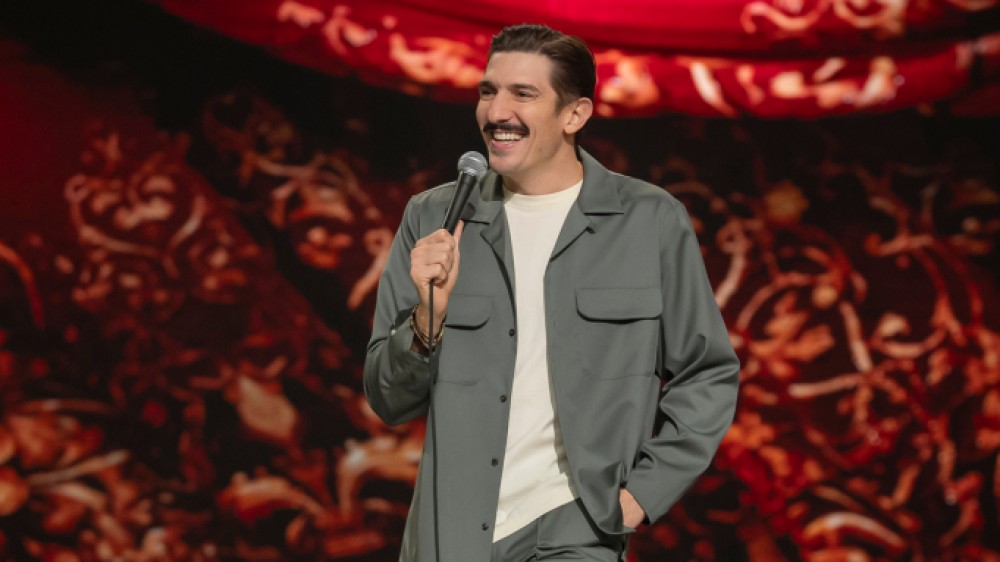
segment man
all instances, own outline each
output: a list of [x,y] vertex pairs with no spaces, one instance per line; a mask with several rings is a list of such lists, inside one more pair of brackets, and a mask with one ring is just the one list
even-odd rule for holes
[[[383,420],[394,425],[428,413],[428,433],[399,559],[427,561],[621,560],[630,531],[663,515],[707,466],[733,417],[739,368],[704,269],[699,247],[683,206],[660,188],[610,172],[576,146],[576,136],[592,115],[595,74],[594,57],[581,41],[543,26],[523,25],[506,28],[493,39],[476,112],[492,170],[479,181],[454,236],[439,228],[455,187],[450,183],[415,196],[407,207],[379,286],[376,315],[363,378],[369,403]],[[431,315],[429,286],[435,290]]]

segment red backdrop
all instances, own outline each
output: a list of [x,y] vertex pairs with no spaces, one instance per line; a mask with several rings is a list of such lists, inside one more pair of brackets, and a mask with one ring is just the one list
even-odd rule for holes
[[[0,381],[0,560],[394,560],[422,445],[423,422],[385,428],[365,406],[359,379],[376,279],[402,208],[410,195],[452,177],[454,157],[479,143],[470,106],[415,97],[302,69],[129,0],[92,5],[0,7]],[[630,560],[770,561],[999,561],[1000,463],[1000,181],[1000,128],[997,118],[962,119],[943,101],[915,110],[814,120],[709,119],[681,116],[595,121],[585,135],[585,146],[610,168],[650,180],[684,200],[695,223],[714,287],[744,367],[737,419],[708,474],[662,522],[635,535]]]
[[262,47],[288,60],[334,74],[353,73],[372,83],[393,86],[410,93],[428,92],[445,99],[470,99],[481,74],[490,37],[503,26],[526,21],[545,23],[582,37],[594,48],[598,64],[597,112],[605,116],[649,115],[666,110],[696,115],[806,117],[874,110],[882,111],[960,97],[964,112],[996,114],[1000,109],[1000,4],[995,0],[633,0],[577,2],[540,2],[536,0],[474,0],[455,3],[436,0],[230,0],[208,4],[187,0],[153,0],[167,10],[193,22]]

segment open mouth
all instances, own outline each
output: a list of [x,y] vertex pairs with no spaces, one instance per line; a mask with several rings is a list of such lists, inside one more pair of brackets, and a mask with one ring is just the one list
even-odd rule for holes
[[498,131],[493,133],[492,138],[499,142],[511,142],[519,140],[524,136],[519,134],[510,132],[502,132]]
[[484,132],[490,136],[494,142],[501,143],[514,143],[526,137],[529,133],[526,127],[506,124],[499,124],[489,123],[484,128]]

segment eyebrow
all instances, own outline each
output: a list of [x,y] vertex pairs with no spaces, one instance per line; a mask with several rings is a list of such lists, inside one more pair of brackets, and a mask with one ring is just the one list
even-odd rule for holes
[[[531,91],[538,94],[541,90],[537,87],[531,84],[525,83],[515,83],[510,85],[507,89],[512,90],[522,89]],[[489,80],[481,80],[478,85],[479,88],[484,88],[499,89],[495,83]]]
[[541,90],[535,86],[531,84],[526,84],[516,83],[511,85],[509,89],[514,90],[520,90],[520,89],[532,91],[532,92],[537,93]]

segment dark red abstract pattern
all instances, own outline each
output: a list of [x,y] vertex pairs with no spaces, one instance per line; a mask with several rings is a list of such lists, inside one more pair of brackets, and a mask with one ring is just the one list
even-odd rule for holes
[[[452,162],[474,130],[471,109],[397,96],[345,81],[322,82],[338,105],[301,108],[273,94],[318,88],[312,77],[284,74],[279,88],[227,87],[190,101],[193,118],[157,127],[170,111],[147,100],[195,87],[175,76],[152,94],[112,73],[88,81],[61,74],[9,43],[0,42],[0,180],[4,197],[0,210],[0,561],[394,560],[422,448],[423,421],[387,428],[369,410],[361,393],[360,374],[376,280],[407,198],[453,175]],[[738,416],[710,471],[664,519],[631,540],[631,561],[1000,561],[997,512],[1000,507],[1000,269],[1000,190],[997,179],[995,123],[906,113],[859,119],[804,122],[719,121],[672,117],[625,122],[595,121],[583,145],[609,167],[659,184],[684,202],[696,226],[712,282],[744,367]]]

